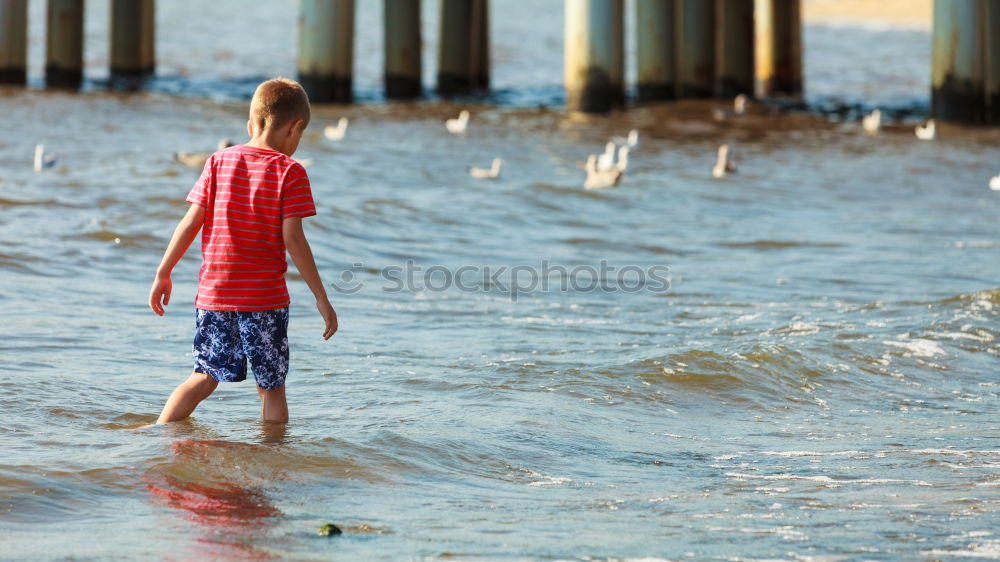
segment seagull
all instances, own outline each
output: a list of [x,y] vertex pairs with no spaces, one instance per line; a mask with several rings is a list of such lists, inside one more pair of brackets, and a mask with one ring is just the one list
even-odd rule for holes
[[584,185],[585,189],[599,189],[612,187],[618,184],[623,174],[623,172],[616,167],[606,171],[600,171],[597,166],[598,155],[589,155],[585,167],[587,175]]
[[598,171],[605,172],[612,170],[615,166],[614,158],[615,156],[615,142],[608,142],[603,153],[598,156],[596,165]]
[[44,169],[53,167],[57,163],[57,158],[50,154],[46,154],[43,144],[37,144],[35,148],[34,163],[34,170],[37,172],[43,171]]
[[618,159],[615,165],[615,169],[624,174],[628,167],[629,160],[628,159],[628,155],[630,151],[630,147],[626,144],[619,147],[618,152]]
[[745,94],[738,94],[733,101],[733,109],[731,110],[717,108],[713,109],[713,117],[715,121],[723,121],[730,117],[737,117],[745,115],[748,99]]
[[627,146],[631,149],[636,147],[638,144],[638,139],[639,137],[637,129],[631,129],[628,133],[626,137],[619,137],[617,136],[612,138],[612,142],[618,145],[622,145]]
[[[182,151],[174,154],[176,160],[189,167],[198,169],[203,168],[208,159],[214,153],[190,153]],[[220,140],[217,146],[217,150],[222,150],[234,145],[226,138]]]
[[915,126],[915,134],[918,139],[923,140],[934,140],[936,137],[936,125],[934,119],[928,119],[925,124]]
[[990,190],[1000,191],[1000,175],[992,177],[989,183]]
[[872,113],[862,118],[862,126],[865,132],[869,135],[874,135],[878,134],[881,124],[881,111],[878,109],[874,109]]
[[473,167],[468,171],[473,178],[482,179],[494,179],[499,177],[503,160],[500,158],[494,158],[492,162],[492,166],[488,169]]
[[344,117],[340,117],[336,126],[329,125],[324,128],[324,136],[331,141],[340,141],[344,139],[349,122],[348,118]]
[[453,118],[446,120],[445,125],[448,131],[453,134],[465,133],[470,116],[469,112],[466,110],[462,110],[457,118]]
[[736,166],[729,158],[730,148],[728,144],[722,144],[718,150],[718,158],[716,163],[712,170],[712,176],[715,178],[721,178],[725,176],[729,173],[736,173]]

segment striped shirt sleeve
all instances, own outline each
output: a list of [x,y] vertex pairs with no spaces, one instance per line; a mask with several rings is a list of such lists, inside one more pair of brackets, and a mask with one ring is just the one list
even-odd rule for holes
[[207,160],[200,176],[190,191],[186,199],[187,202],[208,209],[212,198],[212,192],[215,185],[214,178],[214,170],[213,166],[214,160],[214,155]]
[[308,176],[304,168],[300,164],[296,163],[291,166],[286,174],[284,187],[281,198],[281,213],[282,219],[293,217],[307,217],[317,215]]

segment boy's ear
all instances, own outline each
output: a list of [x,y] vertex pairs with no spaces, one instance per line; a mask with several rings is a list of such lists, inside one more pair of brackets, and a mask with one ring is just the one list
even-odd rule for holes
[[252,120],[248,119],[247,124],[247,130],[248,136],[252,139],[254,135],[253,136],[253,131]]
[[302,134],[307,126],[309,124],[305,120],[301,119],[297,119],[293,121],[292,128],[292,134]]

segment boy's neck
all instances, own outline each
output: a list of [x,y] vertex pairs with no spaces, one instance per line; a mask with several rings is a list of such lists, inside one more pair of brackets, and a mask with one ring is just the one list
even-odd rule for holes
[[245,144],[252,147],[271,150],[283,153],[287,156],[291,156],[293,154],[288,152],[286,147],[287,143],[287,138],[275,138],[279,135],[271,135],[266,131],[262,131],[253,137]]
[[262,129],[251,123],[248,123],[248,131],[251,137],[246,146],[277,151],[290,157],[293,155],[297,148],[301,131],[296,132],[296,128],[290,124],[286,124],[275,128],[268,127]]

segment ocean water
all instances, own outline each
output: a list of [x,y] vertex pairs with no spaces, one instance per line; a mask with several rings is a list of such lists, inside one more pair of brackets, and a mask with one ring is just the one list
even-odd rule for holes
[[[0,558],[13,560],[256,559],[331,560],[787,560],[1000,558],[1000,423],[997,369],[1000,303],[997,221],[1000,197],[986,185],[1000,170],[998,131],[943,127],[938,142],[917,142],[910,123],[890,123],[877,138],[862,135],[857,124],[814,112],[784,113],[756,104],[746,119],[719,124],[708,118],[714,101],[638,107],[606,117],[567,118],[561,103],[561,2],[534,4],[531,21],[519,18],[530,2],[493,1],[495,95],[480,99],[389,104],[379,99],[380,16],[374,3],[358,3],[357,106],[318,106],[297,157],[307,159],[319,212],[305,226],[325,281],[348,290],[332,293],[342,329],[326,343],[306,285],[290,272],[292,371],[288,382],[289,425],[262,424],[252,383],[222,385],[187,421],[150,428],[171,389],[190,373],[198,248],[177,266],[168,315],[156,318],[145,305],[151,277],[198,173],[172,160],[175,150],[210,150],[221,136],[243,141],[247,100],[258,79],[294,72],[295,4],[160,2],[159,73],[148,92],[106,93],[106,5],[88,3],[88,83],[81,94],[40,90],[42,2],[32,2],[32,88],[0,91],[0,365]],[[912,114],[927,108],[929,35],[925,32],[811,25],[805,28],[807,101]],[[641,131],[628,174],[617,189],[586,192],[577,162],[631,128]],[[739,173],[716,181],[710,174],[718,144],[732,144]],[[436,3],[426,3],[427,84],[432,82]],[[498,157],[506,162],[499,180],[474,180],[466,170]],[[442,122],[466,107],[473,115],[466,135],[449,135]],[[352,120],[344,142],[328,142],[319,131],[343,115]],[[55,167],[36,174],[30,160],[39,141],[59,159]],[[321,538],[315,530],[330,521],[345,534]],[[551,275],[546,289],[530,275],[545,268]]]

